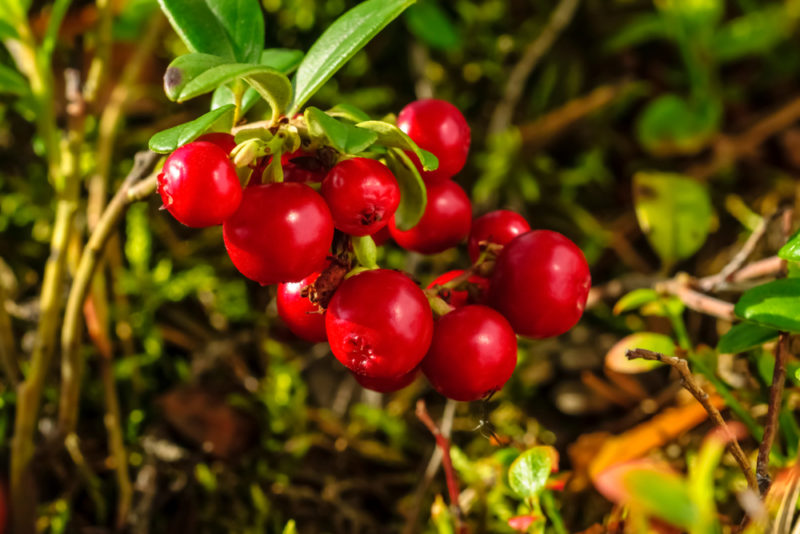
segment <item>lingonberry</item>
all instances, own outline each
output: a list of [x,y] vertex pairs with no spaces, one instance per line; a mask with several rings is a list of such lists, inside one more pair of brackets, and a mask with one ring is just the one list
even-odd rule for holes
[[439,167],[433,171],[423,171],[418,159],[413,153],[408,153],[419,169],[424,180],[429,184],[439,183],[452,177],[464,168],[470,145],[470,129],[459,109],[448,102],[436,99],[424,99],[413,102],[405,107],[398,116],[397,125],[420,147],[434,154],[439,160]]
[[389,222],[390,233],[393,239],[403,248],[425,254],[434,254],[455,246],[469,233],[471,221],[471,207],[469,199],[459,185],[451,181],[446,181],[438,185],[427,187],[427,203],[424,214],[416,226],[406,231],[399,230],[396,226],[394,219]]
[[422,371],[435,389],[444,396],[459,401],[470,401],[479,399],[492,392],[501,389],[513,373],[517,358],[516,336],[510,324],[502,315],[488,307],[480,305],[470,305],[455,310],[438,319],[435,325],[431,346],[422,363]]
[[298,282],[282,283],[278,285],[276,301],[278,314],[296,336],[311,342],[322,342],[326,341],[324,310],[311,300],[310,290],[320,273],[316,272]]
[[326,175],[327,171],[322,162],[310,153],[299,149],[291,153],[286,153],[282,155],[281,160],[284,176],[284,181],[290,182],[307,183],[317,183],[323,181]]
[[323,198],[308,185],[293,183],[275,183],[245,188],[240,208],[223,224],[223,237],[227,251],[236,268],[247,277],[264,285],[282,282],[298,281],[323,267],[332,241],[334,229],[330,212]]
[[331,349],[335,357],[353,372],[373,378],[393,378],[408,373],[419,364],[429,347],[433,330],[433,321],[431,309],[423,292],[412,280],[402,273],[390,270],[380,269],[362,272],[344,281],[339,287],[331,300],[326,312],[326,330]]
[[468,240],[467,248],[468,254],[472,262],[476,261],[480,254],[480,243],[485,242],[504,245],[519,235],[531,231],[528,222],[520,215],[510,210],[495,210],[473,220]]
[[225,151],[214,143],[201,141],[189,143],[178,148],[168,157],[157,179],[159,192],[164,206],[178,221],[189,227],[199,228],[220,224],[236,211],[242,199],[242,189],[234,167]]
[[333,167],[322,182],[321,191],[331,211],[336,228],[348,234],[358,236],[371,235],[386,225],[395,212],[400,202],[400,189],[395,177],[385,165],[373,159],[358,157],[342,161]]
[[396,377],[382,378],[371,377],[352,372],[351,373],[357,382],[364,388],[383,393],[387,393],[397,391],[404,388],[412,383],[417,377],[419,373],[419,365],[409,372]]
[[383,227],[371,236],[376,246],[381,246],[387,242],[391,237],[388,224]]
[[220,132],[212,132],[201,136],[195,141],[201,141],[213,143],[223,149],[228,155],[236,146],[236,144],[234,136],[228,133]]
[[[489,279],[476,275],[470,275],[465,284],[469,288],[455,289],[441,289],[438,296],[455,308],[463,307],[468,304],[482,303],[489,286]],[[462,275],[465,271],[463,270],[452,270],[441,275],[434,280],[427,288],[432,289],[438,285],[443,286],[455,278]]]
[[556,232],[545,230],[537,230],[519,236],[505,245],[498,258],[490,281],[489,294],[489,303],[507,318],[517,334],[535,338],[544,338],[560,335],[575,325],[583,313],[591,283],[589,267],[580,249],[566,237]]

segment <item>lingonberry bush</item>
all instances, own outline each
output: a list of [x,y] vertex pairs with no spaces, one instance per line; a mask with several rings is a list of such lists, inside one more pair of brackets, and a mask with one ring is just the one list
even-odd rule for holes
[[130,0],[89,2],[0,1],[0,117],[0,162],[12,162],[0,175],[0,365],[0,459],[0,534],[10,512],[11,532],[340,532],[466,533],[475,532],[796,532],[800,430],[795,415],[799,382],[793,334],[800,332],[800,234],[795,228],[798,102],[771,109],[797,89],[796,3],[661,0],[656,3],[553,1],[534,6],[498,1]]

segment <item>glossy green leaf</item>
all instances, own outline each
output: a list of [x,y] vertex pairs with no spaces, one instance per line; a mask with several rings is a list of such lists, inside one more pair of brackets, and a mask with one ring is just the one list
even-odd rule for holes
[[683,175],[651,172],[641,172],[634,175],[633,186],[635,208],[640,227],[665,265],[671,265],[694,254],[706,240],[713,218],[712,207],[708,191],[704,185]]
[[19,73],[15,70],[9,67],[0,64],[0,94],[7,93],[7,94],[24,95],[29,93],[29,86],[27,80]]
[[353,249],[359,264],[370,269],[377,268],[377,248],[375,243],[371,236],[353,236],[351,242],[352,240]]
[[627,351],[639,348],[661,353],[670,356],[675,356],[675,343],[671,338],[665,335],[651,332],[640,332],[626,336],[614,345],[606,354],[605,363],[606,368],[619,373],[630,374],[644,373],[664,365],[660,362],[638,358],[628,360],[626,355]]
[[327,81],[350,59],[379,32],[415,1],[413,0],[366,0],[346,12],[333,23],[312,46],[301,64],[293,81],[295,94],[291,113],[298,111],[321,86]]
[[746,322],[733,325],[720,339],[717,346],[717,352],[724,354],[736,354],[759,346],[778,337],[779,331],[773,328],[763,326]]
[[435,155],[418,147],[416,143],[404,132],[396,126],[387,122],[381,121],[366,121],[357,124],[358,127],[370,130],[374,132],[378,135],[377,143],[389,147],[393,147],[411,151],[415,153],[421,162],[424,170],[429,171],[434,170],[438,168],[438,160]]
[[4,19],[0,17],[0,40],[11,38],[18,39],[18,33],[15,27],[11,23]]
[[538,446],[527,450],[518,456],[510,466],[508,474],[509,486],[519,498],[525,499],[537,496],[544,488],[552,468],[552,453],[544,446]]
[[397,179],[401,192],[401,200],[394,216],[397,227],[402,231],[406,231],[416,226],[424,213],[427,202],[427,193],[426,188],[417,168],[405,152],[400,149],[393,148],[388,151],[388,165]]
[[637,309],[646,304],[652,302],[657,301],[660,297],[659,293],[652,289],[646,288],[639,288],[628,293],[618,300],[613,309],[613,313],[616,315]]
[[221,57],[215,55],[200,53],[191,53],[177,57],[170,63],[165,72],[164,79],[164,89],[168,98],[173,101],[178,101],[186,86],[201,74],[212,68],[229,63]]
[[165,14],[173,28],[186,45],[190,51],[211,54],[219,56],[230,61],[237,60],[233,45],[220,21],[209,7],[205,0],[158,0],[162,10]]
[[686,484],[679,476],[642,468],[641,470],[631,470],[623,476],[623,483],[631,498],[630,505],[639,507],[649,515],[657,517],[671,524],[688,530],[700,520],[700,515],[697,505],[693,502]]
[[421,0],[416,4],[411,6],[404,14],[405,21],[409,30],[415,37],[431,47],[442,50],[452,50],[461,47],[461,36],[459,31],[448,14],[436,0]]
[[793,23],[792,17],[788,17],[784,6],[773,6],[749,13],[734,19],[726,23],[714,33],[711,45],[712,54],[719,61],[733,61],[747,56],[767,53],[790,36]]
[[345,119],[355,123],[369,121],[370,117],[367,113],[355,106],[347,103],[341,103],[326,111],[327,114],[333,117]]
[[778,252],[778,256],[783,259],[789,261],[800,262],[800,230],[797,231]]
[[[265,32],[264,19],[259,0],[205,0],[205,2],[219,21],[232,45],[235,59],[243,63],[257,63],[264,47],[265,39]],[[195,0],[195,4],[200,2]]]
[[356,154],[365,150],[378,139],[378,135],[370,130],[359,128],[351,124],[342,122],[328,115],[317,108],[310,107],[305,111],[305,116],[312,138],[322,138],[327,139],[329,143],[339,151],[349,154]]
[[763,284],[746,291],[735,305],[735,312],[737,316],[759,324],[779,330],[800,333],[800,279],[794,278],[788,278],[773,281]]
[[221,120],[228,114],[232,114],[234,109],[234,105],[229,105],[208,112],[194,120],[162,131],[152,136],[149,142],[149,146],[150,150],[160,153],[169,153],[173,151],[177,148],[195,139],[213,127],[217,121]]
[[717,100],[711,99],[695,102],[689,102],[674,94],[666,94],[650,102],[638,119],[636,124],[637,138],[645,149],[657,156],[690,155],[695,154],[704,148],[718,129],[721,117],[722,108]]

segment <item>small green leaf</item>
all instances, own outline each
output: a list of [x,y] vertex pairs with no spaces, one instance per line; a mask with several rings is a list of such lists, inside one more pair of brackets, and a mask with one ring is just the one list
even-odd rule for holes
[[353,249],[359,264],[370,269],[377,268],[377,248],[374,241],[371,236],[353,236],[352,241]]
[[191,51],[216,55],[231,61],[237,60],[233,45],[220,21],[204,0],[158,0],[161,7],[175,31]]
[[305,116],[311,137],[327,139],[337,150],[349,154],[356,154],[365,150],[378,139],[378,135],[370,130],[359,128],[351,124],[345,123],[337,120],[317,108],[310,107],[305,110]]
[[0,40],[9,38],[14,39],[18,39],[18,33],[14,26],[6,20],[0,19]]
[[171,101],[178,101],[185,87],[198,76],[212,68],[229,63],[219,56],[201,53],[191,53],[180,56],[173,60],[167,68],[164,75],[164,89],[167,96]]
[[720,339],[717,345],[717,352],[724,354],[736,354],[759,346],[778,337],[779,333],[776,329],[746,322],[742,322],[734,325]]
[[405,21],[409,30],[415,37],[431,47],[442,50],[452,50],[461,47],[461,36],[457,28],[448,15],[436,0],[420,0],[417,4],[410,7],[404,14]]
[[363,122],[371,119],[367,113],[355,106],[347,103],[341,103],[326,111],[327,114],[333,117],[345,119],[355,123]]
[[264,17],[258,0],[204,0],[222,26],[234,50],[234,57],[239,61],[245,63],[257,63],[264,47],[265,35]]
[[789,261],[800,262],[800,230],[797,231],[778,252],[778,256],[783,259]]
[[642,332],[629,335],[618,342],[607,352],[605,359],[605,367],[618,373],[631,374],[643,373],[665,365],[661,362],[639,358],[629,360],[626,355],[627,351],[639,348],[661,353],[673,357],[675,353],[675,343],[671,338],[665,335],[651,332]]
[[650,102],[637,120],[636,129],[639,141],[645,149],[657,156],[692,155],[705,148],[713,135],[717,132],[723,109],[717,100],[707,99],[696,102],[688,102],[675,94],[666,94]]
[[552,468],[552,453],[544,446],[537,446],[525,451],[511,464],[508,474],[509,486],[520,498],[525,499],[537,496],[544,488]]
[[427,192],[423,181],[416,167],[409,157],[400,149],[393,148],[388,151],[388,163],[399,184],[401,192],[401,200],[394,216],[398,230],[406,231],[416,226],[424,213],[427,202]]
[[3,93],[12,94],[21,96],[29,93],[30,91],[27,80],[19,73],[15,70],[9,67],[0,64],[0,94]]
[[228,114],[232,114],[235,106],[229,105],[210,111],[194,120],[162,131],[152,136],[149,142],[149,149],[158,153],[169,153],[181,146],[195,139],[213,127],[217,121],[222,119]]
[[711,43],[711,52],[716,59],[723,62],[736,60],[747,56],[767,53],[777,45],[790,36],[793,23],[792,17],[787,17],[785,6],[773,6],[749,13],[727,22],[714,33]]
[[651,245],[658,254],[665,265],[669,266],[680,260],[688,258],[698,250],[706,240],[713,218],[712,206],[707,188],[702,184],[683,175],[651,172],[640,172],[635,175],[633,182],[635,209],[639,224]]
[[735,305],[735,312],[737,316],[759,324],[779,330],[800,333],[800,279],[793,278],[772,281],[758,286],[746,291]]
[[311,47],[300,66],[293,81],[295,94],[290,115],[296,113],[322,85],[327,81],[350,59],[379,32],[415,1],[413,0],[366,0],[346,12],[333,23]]
[[647,13],[634,18],[624,26],[614,32],[610,38],[605,44],[604,48],[606,52],[613,53],[618,52],[623,49],[633,47],[657,39],[665,39],[671,36],[669,26],[661,15],[656,13]]
[[424,171],[431,171],[438,168],[438,160],[435,155],[418,147],[416,143],[404,132],[396,126],[387,122],[379,121],[365,121],[357,124],[358,127],[370,130],[374,132],[378,135],[377,143],[389,147],[395,147],[414,152],[422,163]]
[[646,304],[652,302],[657,301],[660,297],[658,293],[655,290],[647,288],[642,288],[640,289],[636,289],[628,293],[618,300],[613,309],[613,313],[616,315],[637,309]]
[[697,505],[693,502],[686,484],[679,476],[646,469],[628,471],[624,476],[623,483],[631,498],[631,505],[638,505],[648,514],[659,518],[671,524],[682,528],[689,529],[699,521],[700,515]]

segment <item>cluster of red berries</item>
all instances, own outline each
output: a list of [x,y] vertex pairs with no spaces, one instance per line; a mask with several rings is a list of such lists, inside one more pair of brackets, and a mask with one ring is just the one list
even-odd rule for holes
[[[400,189],[393,173],[380,161],[363,157],[346,158],[327,169],[314,154],[301,150],[281,157],[284,182],[261,184],[260,176],[267,162],[254,164],[249,185],[243,189],[229,155],[236,144],[228,134],[209,134],[172,152],[159,178],[159,191],[166,208],[183,224],[195,227],[222,224],[225,245],[232,262],[243,275],[262,284],[278,284],[277,305],[279,315],[297,336],[313,342],[328,342],[335,357],[348,368],[362,386],[385,393],[408,386],[421,370],[436,390],[450,398],[462,401],[476,400],[501,388],[510,377],[517,362],[517,335],[539,338],[559,335],[570,329],[581,317],[591,283],[588,266],[579,248],[562,234],[544,230],[532,231],[522,216],[502,209],[472,220],[470,198],[451,178],[463,168],[469,151],[470,130],[460,110],[445,101],[430,99],[411,103],[399,114],[397,124],[417,145],[438,157],[439,165],[435,171],[424,171],[416,155],[409,153],[426,184],[428,201],[420,223],[405,232],[396,226],[393,216],[400,202]],[[353,264],[331,253],[335,230],[351,236],[372,236],[379,245],[385,240],[385,229],[402,248],[425,254],[439,253],[468,238],[468,252],[474,266],[468,271],[452,271],[440,276],[424,291],[404,273],[385,269],[359,269],[348,273]]]

